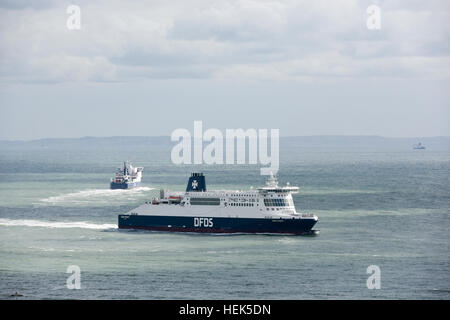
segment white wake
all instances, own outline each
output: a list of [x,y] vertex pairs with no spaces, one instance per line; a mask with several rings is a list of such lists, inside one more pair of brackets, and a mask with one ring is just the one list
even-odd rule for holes
[[119,202],[131,200],[143,194],[143,193],[154,189],[149,187],[140,187],[132,189],[126,190],[118,189],[114,190],[108,189],[91,189],[49,197],[39,200],[43,203],[53,205],[65,205],[100,204],[107,204],[112,201]]
[[113,224],[97,224],[89,222],[84,221],[70,222],[58,222],[46,221],[23,219],[8,219],[0,218],[0,226],[19,226],[32,227],[55,228],[76,228],[91,229],[100,230],[113,229],[117,229],[117,225]]

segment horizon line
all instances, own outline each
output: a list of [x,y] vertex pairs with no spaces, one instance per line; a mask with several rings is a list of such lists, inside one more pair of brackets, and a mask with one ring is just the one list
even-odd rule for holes
[[[93,139],[118,138],[170,138],[170,135],[156,135],[152,136],[91,136],[69,137],[58,137],[54,138],[52,137],[33,139],[0,139],[0,142],[35,142],[47,140],[70,140]],[[393,136],[371,135],[336,135],[329,134],[325,135],[294,135],[280,136],[280,138],[299,138],[322,137],[339,137],[343,138],[360,137],[372,137],[392,139],[418,139],[441,138],[450,138],[450,136],[441,135],[437,136]]]

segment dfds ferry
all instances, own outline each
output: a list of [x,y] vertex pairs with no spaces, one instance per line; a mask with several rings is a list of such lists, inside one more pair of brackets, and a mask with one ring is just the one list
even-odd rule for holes
[[318,217],[312,214],[298,213],[293,204],[292,193],[298,192],[298,187],[289,186],[279,187],[275,177],[271,175],[265,186],[255,190],[243,191],[220,190],[210,191],[206,190],[205,176],[201,173],[193,173],[190,178],[185,192],[173,192],[161,190],[159,199],[154,199],[118,217],[118,228],[123,229],[141,229],[158,231],[217,233],[254,233],[277,234],[311,235],[319,233],[312,227],[318,222]]
[[110,186],[111,189],[129,189],[137,187],[141,185],[142,174],[144,167],[133,167],[128,161],[124,163],[123,169],[119,168],[117,170],[114,178],[111,179]]

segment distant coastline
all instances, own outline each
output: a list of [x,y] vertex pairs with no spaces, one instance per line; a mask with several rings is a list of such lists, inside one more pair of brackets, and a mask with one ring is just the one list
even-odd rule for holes
[[[450,136],[424,137],[398,137],[339,135],[318,135],[316,136],[285,136],[280,137],[281,148],[285,147],[294,148],[317,148],[325,150],[345,150],[349,149],[368,150],[411,150],[413,145],[419,141],[427,146],[427,151],[450,151]],[[91,148],[95,147],[110,148],[116,148],[122,145],[130,147],[138,147],[142,148],[151,147],[156,147],[169,148],[174,145],[169,136],[122,136],[100,137],[91,137],[90,136],[77,138],[49,138],[33,140],[0,140],[0,149],[43,148]]]

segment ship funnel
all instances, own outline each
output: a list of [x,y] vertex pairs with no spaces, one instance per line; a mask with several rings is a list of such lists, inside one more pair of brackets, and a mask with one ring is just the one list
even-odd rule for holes
[[192,173],[187,185],[186,192],[195,191],[206,191],[206,187],[205,176],[202,174],[204,173]]

